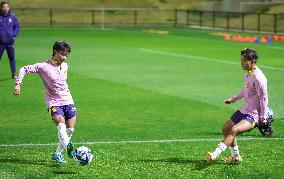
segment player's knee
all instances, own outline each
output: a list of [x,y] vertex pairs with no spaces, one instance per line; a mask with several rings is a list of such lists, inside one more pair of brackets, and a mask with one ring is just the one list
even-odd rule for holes
[[231,131],[233,135],[237,135],[240,131],[238,127],[234,126],[233,126],[231,130]]

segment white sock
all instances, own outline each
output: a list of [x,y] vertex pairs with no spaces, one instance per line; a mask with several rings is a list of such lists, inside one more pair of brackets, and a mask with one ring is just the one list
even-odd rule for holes
[[67,128],[66,131],[69,138],[70,141],[72,136],[72,135],[74,131],[74,128]]
[[[69,137],[69,142],[71,139],[72,135],[74,131],[74,128],[66,128],[66,132],[68,137]],[[59,143],[57,148],[56,153],[61,154],[61,153],[64,149],[64,146],[60,143]]]
[[64,146],[60,143],[59,143],[56,151],[57,154],[61,154],[62,150],[63,152]]
[[224,143],[220,142],[217,147],[213,153],[217,158],[221,153],[227,149],[227,147]]
[[238,145],[235,146],[231,147],[230,146],[231,152],[231,156],[236,157],[240,157],[239,148],[238,150]]
[[[59,123],[57,127],[58,131],[59,145],[60,143],[65,150],[67,149],[67,146],[69,142],[69,138],[66,131],[66,125],[63,123]],[[61,148],[60,145],[59,148]]]

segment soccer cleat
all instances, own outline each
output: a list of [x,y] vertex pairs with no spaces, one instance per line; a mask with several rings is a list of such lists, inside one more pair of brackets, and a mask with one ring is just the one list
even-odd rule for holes
[[17,76],[16,75],[12,75],[12,79],[17,79]]
[[60,163],[66,163],[66,162],[61,154],[57,153],[53,153],[51,157],[52,160],[57,162]]
[[74,153],[73,149],[74,151],[74,146],[72,142],[69,142],[67,146],[67,154],[69,158],[73,158],[74,157]]
[[227,158],[222,159],[226,162],[229,163],[239,162],[242,162],[242,157],[241,156],[237,157],[231,156]]
[[209,152],[208,151],[206,158],[207,162],[211,162],[215,160],[217,158],[213,153]]

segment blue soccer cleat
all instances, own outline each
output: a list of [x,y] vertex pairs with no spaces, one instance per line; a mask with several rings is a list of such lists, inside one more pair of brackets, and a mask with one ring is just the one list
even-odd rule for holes
[[57,162],[60,163],[66,163],[66,162],[61,154],[57,153],[53,153],[51,157],[52,160]]
[[69,158],[73,158],[74,157],[74,153],[73,149],[74,151],[74,146],[72,142],[69,142],[67,146],[67,154]]

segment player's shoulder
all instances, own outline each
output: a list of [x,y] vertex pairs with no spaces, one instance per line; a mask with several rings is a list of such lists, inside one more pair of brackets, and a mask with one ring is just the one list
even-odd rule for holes
[[36,63],[37,66],[43,69],[50,65],[51,65],[50,60],[48,59],[46,60],[44,60],[41,62]]
[[257,81],[267,81],[267,79],[265,75],[264,74],[261,69],[257,68],[256,68],[254,72],[254,76]]
[[46,59],[46,60],[41,61],[43,62],[39,62],[39,64],[44,65],[51,65],[50,59]]
[[68,69],[68,64],[65,62],[63,62],[62,65],[62,67]]

